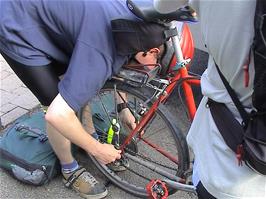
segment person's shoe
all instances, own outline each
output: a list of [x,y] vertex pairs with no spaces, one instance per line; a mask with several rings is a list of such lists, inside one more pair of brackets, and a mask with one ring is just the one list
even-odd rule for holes
[[70,173],[66,173],[62,172],[63,177],[63,181],[66,187],[71,188],[77,192],[78,192],[81,197],[88,199],[100,199],[105,197],[106,196],[108,192],[104,185],[99,183],[85,168],[81,167],[78,168],[78,169]]

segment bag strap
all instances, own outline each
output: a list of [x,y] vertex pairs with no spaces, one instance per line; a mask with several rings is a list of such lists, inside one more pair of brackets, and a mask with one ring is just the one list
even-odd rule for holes
[[209,105],[212,116],[215,123],[226,143],[232,150],[236,152],[237,150],[237,146],[243,142],[243,135],[244,133],[243,128],[240,124],[235,118],[231,111],[227,108],[225,104],[214,101],[213,100],[209,98],[207,104]]
[[244,127],[245,128],[247,128],[248,122],[250,118],[248,114],[245,110],[243,106],[237,96],[235,92],[226,79],[220,70],[215,61],[214,60],[215,65],[219,75],[220,75],[221,79],[231,98],[238,110],[242,118],[243,119],[242,124]]
[[32,128],[26,125],[20,124],[18,124],[15,126],[15,130],[26,136],[36,138],[38,138],[40,142],[44,142],[48,140],[48,136],[41,131],[41,130],[36,128]]

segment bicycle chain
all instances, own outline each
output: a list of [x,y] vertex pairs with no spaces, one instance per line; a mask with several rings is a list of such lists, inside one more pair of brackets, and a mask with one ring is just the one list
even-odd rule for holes
[[[167,168],[171,170],[176,171],[177,169],[178,168],[171,167],[167,165],[165,165],[161,163],[159,163],[153,160],[152,159],[141,154],[135,153],[137,152],[133,151],[130,149],[126,147],[124,148],[130,153],[143,159],[151,162],[157,165],[161,166],[165,168]],[[106,137],[101,137],[104,138]],[[124,164],[123,166],[125,166]]]
[[141,154],[136,153],[133,151],[127,148],[125,149],[127,150],[131,153],[142,158],[143,159],[151,162],[157,165],[170,169],[176,171],[176,168],[171,167],[167,165],[165,165],[161,163],[159,163],[153,160],[152,159]]

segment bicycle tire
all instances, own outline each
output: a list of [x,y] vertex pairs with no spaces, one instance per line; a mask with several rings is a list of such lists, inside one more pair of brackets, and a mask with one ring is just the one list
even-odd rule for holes
[[[170,130],[170,133],[174,139],[173,142],[176,148],[176,152],[178,156],[179,163],[178,168],[175,172],[175,175],[178,176],[182,175],[184,171],[188,170],[189,164],[189,156],[188,147],[184,135],[179,129],[174,122],[175,121],[172,116],[164,105],[160,105],[156,113],[160,116]],[[89,155],[92,161],[99,170],[114,184],[125,191],[138,197],[146,198],[148,195],[145,187],[139,187],[126,181],[117,175],[121,173],[118,173],[112,171],[106,166],[101,165],[92,155]],[[126,95],[131,95],[141,100],[147,100],[147,96],[143,95],[145,88],[136,88],[119,81],[113,80],[107,82],[101,90],[101,92],[104,92],[113,90],[115,84],[117,91],[123,92],[128,94]],[[80,118],[82,123],[84,124],[83,117],[84,113],[82,113]],[[170,190],[169,193],[172,194],[177,190]]]

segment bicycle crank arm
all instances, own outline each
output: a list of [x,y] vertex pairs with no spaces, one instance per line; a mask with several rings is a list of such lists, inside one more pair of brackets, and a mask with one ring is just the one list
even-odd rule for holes
[[158,167],[157,167],[151,163],[144,161],[141,159],[135,156],[133,156],[127,153],[125,153],[124,156],[139,164],[140,164],[153,171],[167,178],[172,180],[173,181],[177,182],[184,181],[183,179],[168,172]]
[[183,184],[172,180],[166,179],[161,180],[166,183],[168,187],[172,188],[176,190],[187,191],[185,192],[190,192],[197,195],[196,191],[196,187],[192,185]]

